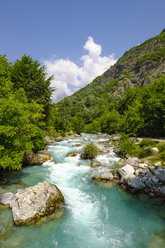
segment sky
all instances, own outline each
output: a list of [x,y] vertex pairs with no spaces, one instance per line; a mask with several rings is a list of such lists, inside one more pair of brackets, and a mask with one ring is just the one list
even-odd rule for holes
[[51,86],[57,88],[52,98],[55,102],[63,97],[71,94],[92,81],[96,76],[100,75],[104,72],[120,58],[126,50],[143,42],[147,39],[160,33],[165,26],[165,0],[0,0],[0,54],[5,54],[11,63],[25,54],[29,55],[34,59],[39,60],[41,64],[46,66],[48,76],[54,74],[54,78]]

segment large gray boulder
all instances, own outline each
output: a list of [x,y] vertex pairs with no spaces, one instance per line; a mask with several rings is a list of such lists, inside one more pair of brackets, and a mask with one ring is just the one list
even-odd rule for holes
[[17,190],[16,194],[13,196],[11,201],[10,206],[12,209],[13,219],[15,224],[18,225],[27,224],[31,224],[35,222],[40,218],[49,214],[55,211],[55,209],[60,207],[64,198],[62,194],[58,188],[54,185],[46,181],[42,181],[44,182],[40,182],[34,186],[25,189],[21,189]]
[[126,186],[127,184],[127,189],[133,190],[131,191],[133,192],[138,192],[146,188],[145,184],[144,183],[141,179],[140,177],[135,177],[130,179],[126,181],[125,182]]

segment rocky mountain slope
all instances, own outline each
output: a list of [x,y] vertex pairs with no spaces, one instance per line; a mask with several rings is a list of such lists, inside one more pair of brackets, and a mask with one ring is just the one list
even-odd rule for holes
[[[117,61],[115,65],[111,67],[102,75],[93,80],[94,81],[78,91],[71,96],[63,99],[56,105],[58,108],[60,118],[63,117],[63,122],[67,121],[72,122],[71,126],[74,130],[75,123],[82,118],[86,126],[93,122],[94,120],[98,120],[96,126],[100,125],[100,121],[99,118],[114,109],[118,111],[120,115],[126,116],[125,110],[128,110],[128,106],[131,105],[136,97],[136,90],[131,92],[129,97],[126,97],[127,104],[120,102],[124,95],[127,89],[134,89],[135,85],[139,90],[139,96],[142,95],[141,89],[154,83],[156,79],[163,77],[161,85],[162,89],[161,92],[159,86],[155,89],[147,89],[151,92],[156,91],[152,97],[152,100],[158,98],[159,91],[161,93],[164,88],[165,74],[165,28],[160,34],[125,52],[123,56]],[[101,128],[94,127],[85,129],[85,131],[90,132],[95,130],[105,132],[107,131],[101,125]],[[144,96],[142,100],[137,99],[140,104],[144,105],[143,99],[148,96]],[[133,109],[133,112],[140,112],[140,109]],[[77,116],[77,120],[72,121],[74,116]],[[162,111],[157,109],[157,113]],[[147,124],[149,120],[145,120]],[[140,132],[146,134],[148,132]],[[144,95],[145,89],[142,94]],[[163,105],[163,102],[159,103]],[[133,104],[137,106],[137,103]],[[143,116],[139,116],[140,119]],[[80,121],[78,125],[81,125]]]

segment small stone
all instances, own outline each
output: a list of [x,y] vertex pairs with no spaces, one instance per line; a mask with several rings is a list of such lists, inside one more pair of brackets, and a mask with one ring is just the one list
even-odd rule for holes
[[92,161],[90,165],[92,168],[98,167],[102,165],[101,164],[99,161]]
[[154,147],[150,150],[154,153],[158,153],[159,151],[160,150],[156,147]]
[[157,167],[158,167],[162,165],[161,161],[157,162],[153,165]]
[[73,152],[71,153],[70,153],[66,156],[69,157],[75,157],[79,154],[77,152]]
[[139,166],[137,167],[144,169],[142,168],[147,168],[147,164],[143,163],[141,163],[137,165]]

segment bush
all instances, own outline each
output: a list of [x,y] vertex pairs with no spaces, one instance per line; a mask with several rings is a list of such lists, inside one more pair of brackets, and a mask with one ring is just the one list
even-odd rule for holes
[[119,146],[121,154],[124,156],[127,154],[131,156],[138,156],[138,147],[135,143],[135,142],[130,140],[130,139],[127,135],[123,134],[122,135],[120,139],[120,143]]
[[92,143],[89,143],[88,145],[87,143],[83,149],[82,153],[81,154],[81,158],[84,159],[92,159],[96,157],[99,153],[99,151],[97,147]]
[[151,152],[150,148],[146,147],[145,149],[140,149],[139,156],[139,158],[144,158],[152,155],[152,150]]

